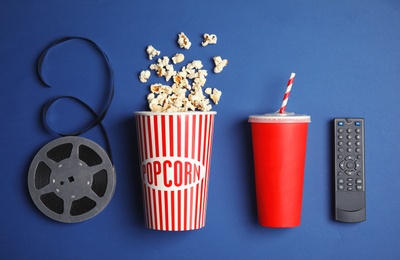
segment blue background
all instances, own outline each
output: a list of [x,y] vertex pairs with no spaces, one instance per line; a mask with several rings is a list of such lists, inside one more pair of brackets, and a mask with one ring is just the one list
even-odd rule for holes
[[[2,0],[0,4],[0,68],[1,90],[0,115],[1,128],[0,137],[2,177],[0,184],[0,255],[2,259],[114,259],[332,259],[352,257],[356,259],[400,259],[400,253],[400,164],[399,156],[400,76],[400,0],[338,0],[222,1],[214,0],[192,1],[117,1],[95,0],[86,1]],[[144,226],[134,120],[132,112],[145,109],[149,84],[139,82],[138,73],[151,64],[144,50],[150,43],[169,57],[179,51],[176,42],[178,32],[185,32],[193,43],[192,48],[184,52],[188,60],[201,59],[209,71],[206,85],[223,90],[216,119],[206,228],[189,232],[165,232],[148,230]],[[96,217],[78,224],[64,224],[51,220],[41,213],[32,202],[27,189],[27,174],[31,160],[41,147],[56,137],[45,130],[40,119],[41,108],[48,99],[61,95],[71,95],[81,98],[97,111],[101,110],[107,94],[107,79],[103,62],[96,52],[83,42],[70,42],[55,48],[50,54],[44,65],[45,78],[55,87],[46,89],[39,81],[36,72],[36,61],[41,52],[53,41],[64,36],[81,36],[90,38],[100,45],[108,55],[115,72],[115,97],[104,122],[109,134],[117,172],[117,186],[110,204]],[[296,75],[287,110],[311,115],[312,120],[309,129],[301,227],[290,229],[272,229],[259,226],[257,222],[249,115],[275,111],[279,108],[289,75],[293,71]],[[333,221],[332,134],[332,118],[349,116],[366,118],[367,221],[359,224],[346,224]],[[67,103],[56,105],[48,117],[55,129],[80,129],[90,118],[77,107]],[[212,59],[215,54],[229,59],[229,64],[220,75],[212,73]],[[205,47],[199,45],[205,32],[218,34],[218,44]],[[82,135],[103,145],[105,140],[98,129],[94,129]],[[150,83],[161,80],[153,76]]]

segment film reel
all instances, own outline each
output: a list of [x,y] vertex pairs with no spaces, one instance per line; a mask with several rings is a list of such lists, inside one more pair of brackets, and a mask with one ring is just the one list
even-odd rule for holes
[[56,139],[43,146],[35,156],[30,166],[28,176],[28,186],[31,197],[38,209],[47,216],[57,221],[68,223],[80,222],[93,217],[99,213],[107,206],[113,195],[116,182],[116,177],[115,170],[107,153],[97,144],[85,138],[74,136],[68,136]]

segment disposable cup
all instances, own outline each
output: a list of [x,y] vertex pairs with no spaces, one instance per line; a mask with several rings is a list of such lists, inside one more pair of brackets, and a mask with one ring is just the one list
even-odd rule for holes
[[286,228],[299,226],[301,221],[302,198],[303,190],[307,135],[308,125],[310,121],[310,116],[306,115],[297,115],[293,113],[271,113],[273,114],[253,115],[248,118],[251,124],[255,173],[256,194],[259,225],[277,228]]
[[144,112],[135,112],[142,182],[143,200],[146,226],[151,229],[170,231],[183,231],[199,229],[205,226],[211,154],[215,112],[174,112],[170,113]]

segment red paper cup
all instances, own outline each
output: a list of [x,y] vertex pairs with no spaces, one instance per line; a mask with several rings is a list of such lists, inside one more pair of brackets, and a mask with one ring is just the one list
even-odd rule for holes
[[259,225],[277,228],[286,228],[299,226],[301,218],[302,198],[306,152],[307,130],[310,120],[310,116],[304,115],[296,115],[288,113],[280,114],[275,112],[274,114],[256,115],[248,117],[251,124],[255,170],[256,192]]
[[150,229],[170,231],[184,231],[198,229],[204,227],[206,218],[206,211],[208,192],[209,175],[214,121],[215,112],[158,113],[154,112],[135,112],[136,120],[141,170],[144,206],[146,225]]

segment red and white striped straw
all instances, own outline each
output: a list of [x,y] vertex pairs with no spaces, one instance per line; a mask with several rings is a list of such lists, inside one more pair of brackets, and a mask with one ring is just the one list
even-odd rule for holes
[[281,114],[285,112],[286,107],[290,93],[292,86],[294,81],[295,73],[292,72],[290,76],[290,78],[287,84],[286,92],[285,92],[282,103],[281,107],[279,111]]

